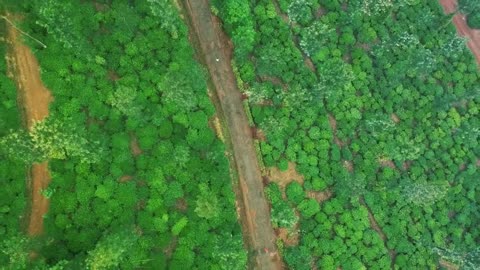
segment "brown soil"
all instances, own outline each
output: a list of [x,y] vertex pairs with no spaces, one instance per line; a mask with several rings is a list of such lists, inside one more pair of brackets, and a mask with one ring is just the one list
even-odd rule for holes
[[183,198],[181,198],[176,201],[176,206],[175,206],[179,211],[184,212],[188,209],[188,205],[187,201]]
[[[466,16],[460,13],[456,13],[453,18],[453,22],[457,29],[458,35],[468,38],[468,46],[471,50],[477,61],[480,65],[480,30],[477,30],[469,28],[466,21]],[[455,13],[457,9],[457,0],[438,0],[443,7],[445,13],[448,14]]]
[[350,173],[354,171],[354,165],[352,161],[344,160],[342,162],[343,167],[349,172],[350,172]]
[[270,182],[274,182],[278,184],[281,188],[283,191],[285,188],[290,182],[295,181],[301,184],[303,184],[304,180],[304,176],[300,174],[296,171],[296,164],[292,162],[288,162],[288,168],[285,172],[280,170],[276,167],[272,167],[267,170],[267,176]]
[[393,161],[385,158],[380,158],[378,161],[379,164],[383,167],[389,167],[393,169],[397,169],[396,166]]
[[460,267],[454,264],[444,260],[445,259],[440,259],[439,262],[440,266],[441,266],[447,269],[448,270],[459,270],[460,268]]
[[[17,29],[7,23],[9,48],[8,55],[8,63],[10,72],[14,77],[17,84],[18,94],[18,100],[23,110],[23,116],[26,126],[30,129],[36,121],[40,121],[48,116],[48,105],[53,99],[48,89],[43,86],[40,75],[40,71],[38,63],[35,57],[29,48],[23,44],[21,35]],[[31,211],[29,216],[28,233],[32,236],[40,235],[43,231],[43,216],[48,212],[49,200],[42,195],[41,191],[47,188],[50,181],[50,175],[48,169],[48,162],[44,162],[39,164],[33,164],[29,174],[29,185],[31,200]],[[7,13],[7,17],[12,21],[18,20],[15,16]]]
[[238,180],[240,188],[237,199],[240,203],[243,230],[250,248],[250,263],[252,268],[259,269],[282,269],[281,257],[277,254],[276,239],[270,220],[270,213],[263,189],[262,177],[253,142],[247,116],[243,108],[242,95],[238,88],[231,64],[232,49],[229,41],[223,32],[218,19],[211,14],[210,6],[208,0],[187,0],[182,2],[189,21],[189,28],[199,47],[197,51],[198,56],[207,67],[210,74],[211,81],[215,87],[216,92],[229,133],[238,175]]
[[114,71],[113,70],[109,70],[107,75],[109,80],[114,81],[119,81],[117,80],[121,79],[119,75]]
[[329,123],[333,133],[334,139],[335,145],[336,143],[339,147],[343,147],[345,143],[340,140],[337,136],[337,124],[336,120],[333,115],[329,113],[328,116]]
[[392,113],[390,117],[391,119],[394,123],[398,123],[400,122],[400,118],[394,113]]
[[272,76],[259,76],[258,79],[262,82],[269,82],[276,86],[278,86],[282,87],[283,90],[287,90],[288,89],[288,85],[283,82],[280,78]]
[[381,228],[375,218],[371,210],[365,202],[364,198],[360,196],[359,200],[361,205],[363,205],[368,211],[368,218],[371,226],[373,230],[375,230],[381,239],[383,240],[385,248],[388,250],[391,260],[391,268],[394,269],[394,267],[396,256],[396,251],[387,247],[387,243],[388,239],[386,235]]
[[333,194],[331,190],[327,190],[325,191],[320,192],[316,191],[306,191],[307,197],[314,199],[318,202],[321,203],[331,198]]
[[276,233],[278,238],[282,240],[286,247],[295,246],[297,246],[299,243],[299,241],[298,224],[293,228],[292,232],[285,228],[279,228],[275,230]]
[[121,177],[118,179],[118,182],[123,183],[127,182],[133,179],[133,176],[127,175],[125,175]]
[[143,152],[140,147],[138,143],[138,141],[135,135],[133,134],[131,134],[130,137],[130,150],[133,156],[136,157],[142,154]]
[[210,127],[215,133],[217,137],[218,138],[223,142],[225,142],[225,138],[223,133],[221,123],[219,117],[215,114],[210,120],[209,118],[209,123],[208,121]]

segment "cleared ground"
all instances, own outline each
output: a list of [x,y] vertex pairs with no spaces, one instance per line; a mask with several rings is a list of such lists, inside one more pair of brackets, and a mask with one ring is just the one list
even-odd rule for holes
[[[8,61],[9,69],[17,84],[19,106],[22,110],[24,120],[27,127],[31,128],[35,122],[43,119],[48,116],[48,104],[52,101],[52,97],[48,89],[44,87],[40,77],[40,72],[38,63],[35,57],[29,48],[23,44],[21,35],[17,29],[8,24],[8,36],[7,43],[9,44]],[[48,171],[48,163],[44,162],[39,164],[33,164],[29,173],[29,188],[31,200],[30,205],[31,213],[30,211],[28,226],[28,233],[33,236],[41,234],[43,230],[43,217],[48,210],[49,200],[42,195],[41,191],[47,188],[50,181],[50,175]],[[10,21],[15,21],[14,16],[8,15]]]

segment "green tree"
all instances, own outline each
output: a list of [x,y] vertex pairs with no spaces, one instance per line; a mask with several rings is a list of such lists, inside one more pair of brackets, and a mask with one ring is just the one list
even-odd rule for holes
[[150,10],[155,17],[160,20],[160,24],[163,29],[169,32],[173,39],[177,39],[179,36],[180,22],[177,11],[170,0],[146,0],[149,4]]
[[278,227],[283,228],[292,229],[294,226],[298,221],[298,217],[297,217],[293,208],[289,206],[289,204],[283,201],[280,202],[274,205],[272,205],[271,216],[271,220],[274,227]]
[[80,159],[81,162],[89,163],[93,163],[98,161],[100,157],[100,150],[97,142],[90,142],[83,136],[79,134],[79,130],[69,123],[51,118],[35,123],[29,132],[22,130],[12,132],[0,139],[0,149],[13,159],[22,161],[26,163],[39,162],[51,159],[66,159],[72,157]]
[[118,268],[120,264],[124,261],[127,255],[135,245],[137,241],[138,237],[133,233],[128,231],[124,231],[126,232],[115,233],[104,236],[96,245],[94,249],[88,252],[88,255],[85,261],[87,269],[95,270],[114,269]]
[[201,194],[197,196],[195,212],[200,217],[207,219],[211,219],[217,217],[219,212],[218,202],[217,198],[213,192],[209,188],[206,183],[202,183],[198,185],[200,193]]
[[440,200],[446,196],[448,189],[448,183],[439,182],[435,183],[417,183],[413,182],[405,185],[401,190],[401,195],[407,202],[422,206],[424,206],[432,204],[439,200]]
[[9,267],[4,269],[26,269],[29,261],[29,253],[30,243],[28,239],[24,236],[20,235],[15,235],[2,241],[0,246],[1,250],[1,253],[5,254],[8,258],[8,265],[3,265]]
[[302,186],[297,181],[293,181],[287,185],[286,188],[286,194],[288,199],[296,205],[298,205],[305,197],[305,193]]
[[224,234],[216,237],[215,242],[214,251],[212,254],[214,259],[220,268],[226,270],[243,270],[246,268],[247,258],[247,253],[243,247],[243,242],[240,234]]

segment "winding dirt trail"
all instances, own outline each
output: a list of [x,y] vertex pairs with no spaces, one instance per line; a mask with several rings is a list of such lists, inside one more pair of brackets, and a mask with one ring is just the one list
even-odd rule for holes
[[[465,14],[458,13],[454,15],[453,20],[452,20],[456,28],[459,35],[468,39],[468,46],[474,55],[476,59],[478,64],[480,65],[480,30],[471,29],[467,24]],[[449,14],[457,12],[457,0],[439,0],[439,2],[442,6],[444,10],[445,14]]]
[[231,65],[232,48],[229,46],[230,42],[222,30],[218,19],[211,14],[210,7],[208,0],[184,0],[182,3],[190,21],[189,25],[191,33],[195,33],[196,38],[200,46],[198,54],[206,65],[210,74],[211,80],[215,88],[221,108],[226,120],[233,149],[235,161],[239,179],[240,195],[237,199],[241,203],[242,220],[245,239],[248,241],[249,251],[250,267],[256,269],[282,269],[282,263],[275,244],[276,238],[270,220],[270,213],[263,189],[262,177],[253,142],[251,131],[246,114],[243,107],[241,94],[237,86],[236,81]]
[[[44,87],[40,77],[40,71],[38,63],[30,48],[23,44],[21,35],[17,29],[8,24],[8,36],[7,43],[9,44],[8,61],[9,70],[13,76],[17,84],[18,93],[17,97],[22,109],[22,115],[26,126],[30,129],[36,121],[42,120],[48,116],[48,105],[52,101],[52,97],[48,89]],[[48,169],[48,162],[44,162],[37,164],[33,164],[28,175],[29,180],[28,185],[31,197],[30,206],[31,211],[29,215],[28,228],[28,234],[32,236],[40,235],[43,231],[43,216],[48,212],[49,200],[42,195],[41,191],[47,187],[51,179]],[[13,22],[19,19],[7,13],[7,17]]]

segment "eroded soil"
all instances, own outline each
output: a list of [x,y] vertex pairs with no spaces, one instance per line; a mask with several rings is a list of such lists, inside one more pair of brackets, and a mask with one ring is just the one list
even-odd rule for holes
[[[7,42],[9,46],[8,57],[7,57],[9,69],[17,84],[18,94],[18,101],[21,105],[23,117],[26,125],[30,130],[36,121],[40,121],[48,116],[48,105],[53,99],[49,90],[45,88],[41,80],[39,64],[30,49],[22,43],[22,37],[18,30],[7,23],[8,33]],[[51,178],[48,169],[48,162],[44,162],[39,164],[33,164],[29,174],[29,187],[31,199],[31,211],[29,216],[28,231],[29,235],[34,236],[41,234],[43,231],[43,216],[48,212],[49,200],[40,193],[47,188]],[[10,14],[6,14],[10,21],[14,21],[18,18]]]

